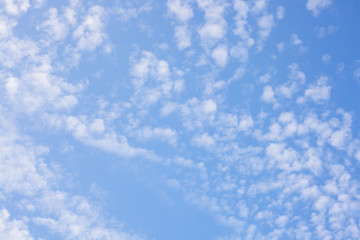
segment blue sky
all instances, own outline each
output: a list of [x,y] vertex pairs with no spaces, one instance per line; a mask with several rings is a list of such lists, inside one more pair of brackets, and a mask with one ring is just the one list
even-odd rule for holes
[[231,240],[266,239],[360,239],[360,124],[360,62],[359,1],[311,0],[278,1],[262,0],[136,0],[92,1],[0,0],[0,239],[57,239],[172,240],[197,239]]

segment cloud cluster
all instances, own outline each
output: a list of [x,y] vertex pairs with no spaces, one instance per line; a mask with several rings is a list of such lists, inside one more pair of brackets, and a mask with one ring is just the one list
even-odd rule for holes
[[[360,141],[358,137],[356,113],[341,108],[331,99],[337,89],[333,85],[338,76],[302,61],[314,55],[324,68],[337,60],[331,50],[311,55],[311,51],[290,52],[292,47],[302,49],[305,41],[311,49],[318,39],[310,39],[298,29],[292,29],[271,39],[273,30],[281,27],[278,23],[288,15],[287,3],[281,6],[262,0],[247,1],[169,0],[154,4],[156,21],[166,19],[163,24],[174,29],[170,34],[166,31],[131,44],[127,42],[138,29],[118,28],[116,20],[124,25],[151,12],[148,2],[137,8],[130,3],[108,5],[101,1],[97,4],[73,1],[60,7],[49,3],[49,9],[41,9],[41,1],[7,0],[1,1],[0,22],[0,157],[0,192],[0,238],[34,239],[38,237],[31,226],[45,228],[52,234],[68,239],[145,239],[139,234],[134,234],[120,226],[121,215],[114,213],[115,221],[107,219],[101,206],[87,195],[75,192],[65,178],[67,167],[50,154],[57,151],[58,141],[82,143],[84,150],[95,148],[105,154],[114,154],[118,161],[127,160],[150,177],[157,189],[176,191],[177,201],[187,202],[206,210],[221,225],[226,227],[228,233],[218,239],[356,239],[360,238],[359,219],[359,183],[357,176],[360,160]],[[33,10],[42,12],[35,25],[33,35],[19,31],[20,27],[28,27],[21,18]],[[316,16],[332,4],[332,0],[308,0],[304,6]],[[110,56],[103,56],[109,45],[120,47]],[[352,77],[360,79],[360,71],[356,65],[350,69]],[[54,142],[41,140],[49,134]],[[79,151],[76,146],[70,146],[71,151]],[[165,10],[166,14],[157,14],[159,9]],[[95,74],[100,80],[96,83]]]

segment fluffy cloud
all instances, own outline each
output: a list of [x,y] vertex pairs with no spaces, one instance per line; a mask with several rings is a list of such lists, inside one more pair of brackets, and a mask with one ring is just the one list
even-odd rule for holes
[[262,100],[268,103],[274,103],[275,101],[274,92],[271,86],[267,85],[269,86],[265,86],[261,97]]
[[228,59],[228,55],[227,48],[226,46],[221,45],[217,47],[212,51],[212,58],[215,60],[216,64],[222,67],[225,67],[227,63]]
[[[17,215],[30,215],[21,219],[11,219],[8,210],[4,209],[0,210],[0,238],[24,239],[28,240],[32,239],[26,222],[30,221],[37,226],[46,226],[55,233],[57,233],[64,238],[69,239],[140,239],[139,236],[128,234],[117,229],[109,227],[107,221],[103,217],[100,210],[92,203],[81,196],[72,194],[63,190],[59,190],[59,182],[62,178],[61,173],[56,170],[54,166],[49,166],[44,158],[49,151],[48,148],[34,144],[32,139],[22,135],[10,119],[3,118],[5,112],[1,105],[0,108],[1,111],[0,118],[1,125],[0,130],[1,135],[0,142],[0,168],[3,173],[0,178],[0,193],[1,199],[5,202],[16,202],[12,207]],[[64,189],[63,185],[60,189]]]
[[130,73],[132,77],[132,82],[135,88],[135,93],[132,99],[133,104],[145,114],[146,114],[146,106],[154,105],[163,99],[168,99],[177,94],[183,91],[184,87],[182,76],[182,72],[175,69],[171,70],[169,64],[164,60],[159,60],[152,52],[143,51],[140,55],[131,57],[131,65]]
[[223,14],[225,9],[224,5],[214,3],[213,1],[206,1],[198,0],[198,4],[201,9],[205,11],[205,22],[203,26],[198,29],[199,34],[203,45],[207,47],[207,46],[211,46],[215,44],[225,36],[227,29],[227,23],[224,19]]
[[325,64],[328,64],[331,60],[331,55],[328,54],[324,54],[321,59]]
[[152,128],[148,126],[146,126],[136,132],[136,134],[140,141],[147,141],[155,139],[159,139],[159,140],[167,142],[172,145],[176,145],[177,141],[177,132],[169,128],[159,128],[161,127]]
[[259,18],[257,22],[258,28],[259,26],[258,34],[260,38],[260,48],[263,43],[269,36],[272,30],[275,25],[274,20],[274,18],[272,14],[267,14],[269,15],[264,15]]
[[236,14],[235,19],[236,28],[234,31],[235,34],[239,35],[244,39],[249,39],[249,32],[247,31],[247,27],[248,21],[247,21],[249,9],[248,5],[245,1],[241,0],[237,0],[235,1],[234,2],[234,10],[238,11],[237,12],[237,16]]
[[58,12],[56,8],[51,8],[48,12],[48,20],[47,20],[41,24],[39,28],[45,29],[49,37],[50,38],[56,40],[63,40],[66,36],[68,32],[68,23],[65,19],[58,15]]
[[183,26],[176,26],[175,29],[175,38],[177,42],[177,45],[179,50],[182,50],[191,46],[191,34],[186,25],[181,25]]
[[179,0],[168,0],[167,3],[167,7],[169,12],[173,15],[175,15],[177,20],[181,22],[181,25],[176,26],[175,29],[175,34],[174,34],[177,44],[179,50],[182,50],[190,46],[191,46],[191,33],[189,30],[188,22],[193,16],[193,12],[191,7],[188,3],[187,1]]
[[74,32],[73,37],[77,42],[77,49],[81,51],[85,50],[86,51],[91,51],[98,47],[99,45],[103,43],[106,36],[104,30],[104,26],[105,10],[100,6],[94,6],[90,8],[88,13],[84,20]]
[[27,225],[28,218],[27,220],[26,218],[19,220],[10,220],[10,216],[9,212],[5,209],[1,209],[0,212],[0,238],[5,239],[9,239],[9,238],[13,239],[22,240],[31,240],[35,239],[30,235]]
[[332,4],[332,0],[308,0],[306,4],[306,8],[310,11],[312,11],[314,16],[318,16],[322,10],[327,8],[328,7]]
[[193,13],[192,9],[188,3],[187,1],[179,0],[168,0],[167,2],[167,6],[170,13],[175,15],[179,20],[185,22],[189,20],[193,17]]
[[[328,68],[315,68],[310,59],[318,59],[325,52],[306,52],[306,62],[292,63],[303,60],[291,46],[316,41],[300,29],[277,27],[276,32],[283,31],[261,52],[277,21],[284,18],[285,9],[290,17],[292,9],[284,1],[284,6],[270,5],[268,0],[243,1],[181,0],[167,0],[167,14],[158,14],[163,8],[156,5],[151,16],[149,2],[138,8],[127,2],[125,8],[110,5],[83,5],[78,1],[72,1],[68,7],[29,10],[24,1],[2,1],[4,15],[0,17],[0,63],[3,69],[0,73],[0,173],[0,197],[4,209],[0,211],[0,233],[15,238],[32,239],[36,234],[28,224],[44,229],[65,239],[142,239],[118,227],[120,222],[107,220],[103,210],[91,196],[73,193],[72,184],[83,179],[68,179],[66,163],[56,161],[66,157],[63,145],[75,152],[80,150],[74,140],[83,144],[81,155],[87,157],[88,148],[95,148],[107,153],[115,154],[116,162],[132,158],[127,164],[148,175],[143,177],[167,198],[168,191],[176,191],[176,201],[187,201],[211,212],[217,222],[225,225],[229,235],[218,239],[306,239],[319,238],[358,239],[360,234],[358,223],[359,205],[356,200],[359,193],[355,171],[360,160],[360,155],[356,124],[352,125],[352,115],[343,110],[333,111],[336,103],[324,106],[333,91],[331,77],[320,76]],[[164,22],[152,29],[154,35],[143,39],[134,24],[155,24],[149,18],[168,20],[169,15],[173,20]],[[31,32],[26,18],[19,20],[26,12],[33,14],[41,11],[43,18],[34,18],[38,24],[37,31]],[[326,1],[308,1],[307,6],[316,16],[327,7]],[[110,41],[116,51],[108,56],[100,55],[97,49]],[[168,31],[155,34],[158,27],[174,27],[175,43],[168,38]],[[320,75],[314,82],[306,83],[306,77],[313,78],[313,74]],[[352,73],[356,79],[360,76],[356,67]],[[338,72],[338,77],[352,67],[347,67]],[[78,61],[79,65],[68,63],[69,59]],[[323,55],[322,62],[328,62],[328,55]],[[331,27],[320,27],[327,33]],[[191,35],[195,28],[199,36]],[[47,146],[41,146],[36,142],[45,142]]]
[[210,136],[206,133],[201,134],[203,135],[193,137],[192,142],[195,145],[200,147],[209,148],[213,147],[215,145],[215,141],[213,137]]
[[291,40],[292,44],[296,46],[301,44],[302,42],[302,40],[300,40],[297,34],[292,34],[291,36]]
[[279,86],[276,90],[277,94],[283,97],[287,98],[291,98],[293,97],[295,92],[299,91],[301,86],[305,83],[306,78],[304,72],[300,71],[298,65],[294,63],[289,66],[290,71],[289,80],[285,83]]
[[280,20],[284,18],[285,14],[285,8],[282,6],[278,6],[277,9],[276,15],[277,19],[281,19]]
[[4,0],[0,1],[5,5],[5,9],[8,14],[13,15],[18,15],[25,12],[29,9],[30,5],[29,0]]
[[323,103],[328,100],[330,99],[331,86],[328,85],[328,77],[324,76],[322,76],[317,80],[316,84],[313,85],[309,85],[311,86],[305,90],[304,97],[299,98],[297,101],[298,103],[302,103],[307,100],[305,99],[310,99],[316,103]]

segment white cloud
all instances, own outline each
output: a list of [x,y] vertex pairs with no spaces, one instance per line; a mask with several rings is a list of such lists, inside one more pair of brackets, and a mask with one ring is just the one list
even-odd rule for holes
[[188,3],[187,1],[181,0],[168,0],[167,3],[168,10],[170,13],[175,15],[180,21],[184,22],[188,21],[193,17],[193,13],[192,9]]
[[218,42],[219,40],[223,39],[226,33],[227,29],[227,23],[224,18],[223,15],[225,8],[225,6],[212,1],[208,1],[198,0],[198,4],[200,8],[204,11],[205,15],[205,22],[203,26],[198,29],[198,33],[199,33],[203,46],[206,47],[212,46]]
[[64,189],[62,172],[55,165],[49,166],[43,158],[49,151],[46,147],[35,145],[32,139],[21,133],[14,125],[14,120],[2,117],[5,115],[4,109],[0,105],[0,137],[0,168],[2,173],[0,179],[0,193],[1,199],[12,207],[16,207],[18,216],[30,215],[28,218],[24,217],[16,220],[12,220],[8,211],[4,209],[0,210],[0,238],[5,239],[11,238],[12,239],[28,240],[33,239],[30,235],[27,225],[27,221],[31,220],[32,224],[38,224],[49,227],[53,233],[59,233],[62,238],[69,239],[140,239],[140,237],[123,232],[117,228],[112,228],[108,226],[109,222],[101,215],[101,210],[83,197],[78,195],[73,195],[66,192],[57,190],[62,183],[61,189]]
[[58,15],[58,12],[56,8],[50,8],[48,12],[48,19],[39,26],[39,28],[44,29],[47,33],[49,38],[55,40],[63,40],[66,36],[68,32],[68,22],[63,17]]
[[341,149],[345,148],[346,143],[350,141],[351,137],[351,130],[352,118],[350,114],[340,109],[336,111],[343,116],[343,121],[340,129],[337,130],[333,132],[332,133],[329,137],[329,143],[336,148]]
[[99,45],[103,43],[106,37],[104,30],[104,20],[106,12],[102,7],[98,6],[94,6],[90,8],[88,13],[84,20],[76,30],[74,31],[73,36],[76,41],[77,39],[77,49],[81,51],[85,50],[86,51],[91,51],[98,47]]
[[294,95],[305,82],[306,80],[305,74],[301,71],[299,69],[298,65],[294,63],[289,66],[290,72],[289,79],[290,80],[276,88],[276,93],[279,95],[289,99],[293,97]]
[[310,85],[310,87],[306,89],[304,94],[304,98],[299,98],[297,102],[301,103],[307,99],[310,99],[316,103],[323,103],[328,100],[330,99],[331,86],[328,85],[328,77],[324,76],[322,76],[317,80],[316,84],[312,85]]
[[301,197],[305,199],[306,200],[313,199],[311,200],[318,199],[321,193],[318,188],[317,186],[310,186],[312,187],[307,187],[302,189],[301,192]]
[[54,8],[50,8],[48,11],[47,16],[48,19],[42,23],[38,26],[37,27],[38,31],[40,29],[45,31],[47,33],[47,37],[49,37],[43,42],[45,43],[49,45],[51,45],[50,44],[49,40],[53,40],[58,41],[64,40],[67,35],[69,31],[69,28],[76,24],[76,16],[75,10],[76,12],[78,6],[76,4],[72,4],[75,6],[72,6],[66,7],[63,14],[58,14],[58,9]]
[[302,40],[300,40],[297,34],[292,34],[291,39],[292,44],[296,46],[301,44],[302,42]]
[[5,4],[5,9],[8,14],[13,15],[18,15],[27,11],[30,7],[30,5],[29,0],[1,0],[2,4]]
[[[151,52],[144,51],[130,58],[131,65],[130,70],[130,74],[132,77],[132,82],[135,88],[135,93],[131,100],[133,104],[145,114],[147,113],[146,107],[155,104],[164,98],[171,98],[175,94],[180,93],[184,88],[183,72],[176,69],[175,68],[171,69],[168,63],[164,60],[160,60]],[[136,56],[140,54],[140,57]]]
[[[145,12],[149,12],[153,9],[152,2],[150,1],[134,1],[130,2],[126,2],[125,4],[121,3],[117,3],[115,9],[115,13],[119,16],[122,21],[127,22],[132,19],[138,17],[141,13]],[[126,7],[121,6],[126,4]],[[140,7],[139,3],[141,3]]]
[[274,103],[275,101],[275,95],[273,90],[271,86],[267,85],[266,87],[265,85],[261,98],[262,100],[268,103]]
[[78,102],[76,97],[74,94],[84,89],[86,84],[87,83],[80,83],[76,85],[71,84],[64,81],[60,78],[51,74],[52,70],[51,61],[48,56],[35,56],[33,57],[40,62],[29,64],[27,70],[23,72],[19,78],[11,75],[5,77],[5,91],[8,103],[15,107],[15,109],[29,113],[33,113],[37,111],[42,111],[46,109],[63,110],[68,110],[74,107]]
[[167,142],[172,145],[176,145],[177,141],[177,132],[169,128],[164,128],[158,127],[154,128],[147,126],[136,131],[137,138],[141,141],[147,141],[155,139],[159,139],[159,140]]
[[277,19],[281,20],[282,19],[284,18],[285,14],[285,8],[282,6],[278,6],[277,9],[276,15]]
[[209,43],[211,45],[213,44],[224,37],[226,30],[226,26],[225,28],[224,24],[212,23],[207,23],[197,32],[199,33],[201,38],[205,43]]
[[177,42],[178,49],[181,50],[182,50],[191,46],[191,33],[186,25],[182,25],[180,26],[176,26],[175,29],[175,38]]
[[268,2],[268,0],[258,0],[254,1],[254,4],[251,10],[253,11],[251,12],[258,13],[259,13],[265,10],[267,6]]
[[[296,171],[301,170],[302,167],[298,160],[298,154],[296,150],[292,148],[288,147],[288,149],[284,143],[270,143],[266,148],[266,155],[269,159],[268,168],[270,169],[275,167],[281,169],[285,171]],[[292,187],[296,187],[295,185]]]
[[324,54],[321,59],[323,63],[327,64],[330,63],[331,59],[331,55],[327,54]]
[[138,91],[140,90],[148,80],[151,80],[151,78],[155,78],[158,82],[165,82],[168,80],[170,72],[169,65],[166,61],[157,59],[155,55],[151,52],[143,51],[142,54],[141,59],[137,60],[135,59],[131,59],[133,63],[129,73],[134,77],[133,82]]
[[[218,75],[219,68],[210,71],[199,81],[191,81],[198,74],[188,65],[182,65],[185,72],[191,72],[191,76],[186,76],[186,85],[191,91],[179,97],[184,85],[183,73],[172,66],[183,60],[170,56],[167,51],[154,48],[166,57],[163,61],[150,52],[141,52],[130,59],[130,71],[126,90],[132,89],[123,95],[103,101],[100,111],[92,107],[93,101],[88,102],[90,109],[79,105],[79,111],[90,115],[78,115],[74,106],[89,98],[79,99],[82,94],[75,94],[85,88],[68,82],[53,73],[73,70],[57,68],[62,59],[53,59],[59,45],[66,35],[58,22],[65,21],[69,30],[83,28],[83,35],[76,38],[77,43],[82,38],[88,41],[95,30],[86,25],[87,15],[75,26],[77,18],[70,13],[66,17],[52,9],[47,20],[52,20],[42,29],[59,41],[50,43],[50,49],[43,49],[42,45],[32,41],[13,38],[10,21],[5,19],[0,27],[0,34],[4,39],[12,38],[13,44],[5,42],[0,52],[2,67],[21,69],[26,60],[26,69],[20,72],[4,70],[1,74],[2,105],[27,120],[34,118],[61,131],[65,129],[77,140],[86,145],[116,154],[122,158],[132,157],[149,158],[161,161],[166,167],[164,173],[164,184],[184,192],[185,199],[197,203],[213,212],[217,220],[233,228],[234,236],[225,239],[248,238],[271,239],[286,238],[309,239],[319,232],[319,236],[336,236],[340,239],[359,238],[357,222],[348,216],[358,211],[351,199],[356,199],[356,178],[345,171],[329,176],[329,164],[344,159],[345,169],[353,167],[349,157],[360,158],[359,148],[348,150],[347,143],[352,142],[351,128],[332,114],[331,110],[322,114],[322,108],[314,108],[313,113],[303,104],[300,111],[287,112],[293,105],[284,105],[284,112],[272,112],[254,119],[246,112],[249,102],[234,106],[228,106],[226,91],[233,86],[229,82],[242,76],[248,65],[242,62],[230,68],[228,74]],[[132,239],[132,236],[108,226],[99,209],[84,197],[57,190],[59,185],[65,186],[62,181],[48,180],[49,175],[62,178],[48,168],[40,155],[38,147],[33,148],[34,142],[22,139],[14,142],[12,136],[6,135],[0,138],[0,171],[11,174],[0,177],[1,199],[6,199],[10,206],[12,193],[26,195],[27,201],[18,204],[32,212],[30,221],[41,228],[45,226],[65,239]],[[282,7],[273,10],[272,22],[259,23],[269,14],[266,6],[270,1],[234,1],[234,11],[226,11],[227,4],[217,8],[219,1],[199,0],[198,5],[204,12],[205,21],[200,25],[199,32],[208,25],[227,26],[223,14],[235,14],[235,44],[231,38],[223,39],[227,31],[223,29],[223,37],[200,38],[201,44],[207,45],[204,54],[193,50],[193,54],[203,54],[204,58],[213,57],[218,66],[227,66],[230,54],[245,62],[255,41],[249,35],[259,33],[257,41],[269,36],[265,29],[273,29],[274,19],[283,19]],[[262,101],[275,104],[283,100],[290,102],[305,83],[305,74],[293,63],[288,79],[274,86],[272,81],[282,81],[268,73],[260,77],[261,83],[266,83],[261,96]],[[193,14],[190,6],[194,1],[174,1],[167,2],[174,5],[168,9],[178,20],[175,27],[175,37],[180,50],[191,46],[189,20]],[[163,158],[154,154],[150,149],[139,148],[136,144],[152,145],[140,141],[155,140],[167,142],[174,145],[184,137],[190,141],[182,141],[177,151],[185,153],[187,158],[177,157]],[[325,85],[320,80],[304,88],[303,99],[318,102],[327,100],[328,81]],[[95,47],[85,47],[76,49],[86,51],[99,47],[110,36],[104,33]],[[294,204],[299,207],[306,206],[303,217],[293,216]],[[191,152],[187,151],[191,145],[209,150],[205,158],[200,156],[202,149]],[[256,79],[265,70],[260,67],[252,76]],[[15,220],[1,216],[9,227]],[[138,15],[138,10],[128,12],[131,18]],[[247,218],[258,220],[252,225],[247,223]],[[269,234],[262,232],[262,227],[272,229]],[[235,68],[240,70],[227,82]],[[317,201],[326,195],[331,201]],[[283,51],[284,43],[279,43],[279,52]],[[203,91],[200,95],[195,95],[198,87]],[[0,113],[4,118],[9,116],[6,111]],[[101,25],[106,23],[105,10]],[[39,56],[48,50],[52,54]],[[157,141],[156,149],[162,150]],[[16,169],[15,163],[20,165],[20,170]],[[89,61],[97,56],[91,54]],[[311,218],[315,219],[313,223],[307,221]],[[209,180],[205,177],[208,170]],[[324,209],[318,206],[326,204]],[[262,128],[267,133],[261,134]],[[292,224],[289,231],[288,223]]]
[[203,102],[203,112],[206,114],[210,114],[216,112],[217,108],[217,104],[212,100],[210,99]]
[[77,23],[77,15],[82,6],[81,5],[80,1],[76,0],[72,1],[70,1],[69,4],[71,6],[66,7],[64,10],[64,17],[69,24],[73,26]]
[[206,83],[206,87],[204,92],[208,95],[212,95],[214,93],[219,91],[223,89],[227,86],[228,86],[231,81],[231,79],[227,81],[227,82],[223,80],[217,81],[216,82],[210,81]]
[[5,209],[1,209],[0,212],[0,238],[3,239],[29,240],[33,240],[34,238],[30,235],[27,224],[28,219],[25,218],[20,220],[12,220],[11,221],[9,212]]
[[41,8],[45,2],[47,0],[35,0],[35,2],[34,7],[37,8]]
[[203,147],[209,149],[215,145],[215,141],[213,137],[210,136],[206,133],[201,134],[203,135],[198,136],[194,136],[192,139],[192,143],[196,146]]
[[329,25],[325,27],[319,27],[315,28],[316,33],[316,37],[318,38],[322,38],[326,36],[326,35],[330,35],[337,31],[338,29],[339,28],[333,25]]
[[355,155],[355,157],[359,162],[360,160],[360,150],[358,150]]
[[259,80],[261,83],[265,83],[269,82],[269,81],[271,78],[271,73],[267,72],[269,73],[265,73],[265,74],[260,76],[259,79]]
[[332,146],[339,148],[342,148],[346,142],[347,138],[349,137],[348,135],[348,131],[345,129],[340,129],[342,130],[338,130],[332,133],[330,137],[329,142]]
[[195,129],[199,130],[202,129],[205,123],[209,124],[213,124],[217,110],[217,105],[215,101],[211,99],[201,101],[196,98],[191,98],[186,103],[179,106],[181,117],[182,115],[182,122],[184,126],[187,130],[191,131]]
[[179,189],[181,185],[178,180],[174,179],[167,179],[166,181],[166,185],[171,188]]
[[5,16],[0,16],[0,39],[3,39],[8,37],[12,35],[12,30],[17,24],[17,22]]
[[163,117],[169,116],[170,114],[176,110],[177,105],[175,103],[170,102],[166,103],[161,109],[160,112],[160,116]]
[[191,46],[191,32],[188,25],[189,20],[193,17],[193,12],[191,7],[186,0],[168,0],[167,3],[167,7],[170,14],[175,15],[177,20],[181,23],[181,25],[175,26],[175,32],[174,36],[176,40],[177,44],[179,50],[182,50]]
[[360,81],[360,67],[356,69],[353,73],[354,78],[359,81]]
[[262,16],[258,19],[257,24],[259,28],[258,33],[260,37],[260,38],[263,42],[269,36],[271,32],[273,27],[275,26],[274,21],[273,15],[271,14],[266,15]]
[[228,59],[228,56],[227,47],[223,45],[221,45],[217,47],[212,51],[212,58],[215,60],[216,64],[222,67],[225,67],[227,63]]
[[318,16],[322,10],[327,8],[332,4],[332,0],[308,0],[306,4],[306,8],[310,11],[312,11],[314,16]]
[[93,124],[89,124],[83,117],[66,116],[63,120],[65,129],[73,134],[74,138],[86,145],[89,146],[95,147],[104,151],[116,154],[119,156],[128,158],[135,157],[143,157],[146,159],[158,161],[159,160],[158,156],[157,156],[150,151],[140,148],[133,147],[129,145],[126,137],[119,135],[113,131],[107,131],[103,134],[99,136],[95,136],[89,131]]
[[288,123],[293,121],[294,119],[294,114],[291,112],[282,112],[278,118],[278,121],[281,123]]
[[44,210],[57,217],[48,216],[50,217],[34,217],[33,222],[39,226],[45,226],[55,233],[60,233],[65,239],[79,239],[83,240],[88,239],[107,239],[105,240],[115,239],[126,240],[124,239],[135,240],[143,239],[141,237],[116,230],[106,226],[106,222],[101,215],[99,209],[84,198],[80,196],[72,196],[60,191],[51,191],[39,198],[39,203],[43,205]]
[[[231,140],[235,139],[239,131],[239,121],[237,115],[233,114],[228,114],[222,113],[216,118],[216,122],[217,132],[220,133],[222,141],[223,140]],[[243,122],[242,126],[246,131],[246,120],[244,117],[244,122]]]
[[[26,57],[29,57],[33,59],[37,59],[37,54],[39,53],[39,49],[37,45],[33,42],[29,40],[25,40],[16,38],[14,37],[10,37],[12,38],[7,39],[0,44],[0,64],[8,68],[12,68],[18,63]],[[3,30],[8,34],[10,29]]]
[[331,199],[327,196],[323,195],[319,197],[317,201],[316,201],[314,205],[315,209],[319,211],[323,211],[327,208],[330,203]]
[[92,133],[99,134],[100,134],[104,133],[105,129],[105,127],[103,119],[96,118],[98,119],[94,119],[91,124],[90,123],[89,129]]
[[284,227],[287,223],[289,219],[288,220],[288,216],[284,215],[283,215],[279,217],[278,217],[275,222],[275,223],[281,227]]
[[249,10],[248,4],[245,1],[241,0],[236,0],[234,1],[234,5],[233,7],[235,11],[236,9],[237,14],[234,19],[235,19],[236,29],[234,29],[234,33],[241,36],[244,40],[248,40],[250,37],[249,33],[247,29],[248,23],[247,19]]
[[46,177],[46,171],[43,173],[43,161],[36,156],[33,149],[28,149],[24,146],[16,142],[22,140],[12,131],[15,131],[14,127],[5,120],[1,118],[2,128],[6,127],[10,129],[0,129],[2,136],[0,139],[0,170],[3,174],[0,175],[0,195],[4,194],[9,195],[16,193],[27,196],[31,196],[37,193],[41,189],[43,189],[47,184]]
[[230,55],[235,58],[242,62],[246,62],[248,59],[248,49],[253,45],[253,41],[251,44],[252,45],[245,44],[241,42],[239,42],[239,43],[230,49]]
[[307,150],[306,155],[307,160],[306,165],[307,168],[315,174],[313,175],[319,176],[319,175],[322,171],[322,165],[323,165],[319,154],[317,150],[310,148],[312,149]]
[[247,131],[253,127],[254,125],[252,117],[249,115],[244,115],[242,116],[241,116],[239,121],[239,125],[238,127],[240,131]]
[[277,46],[277,48],[280,53],[284,51],[284,42],[280,42]]

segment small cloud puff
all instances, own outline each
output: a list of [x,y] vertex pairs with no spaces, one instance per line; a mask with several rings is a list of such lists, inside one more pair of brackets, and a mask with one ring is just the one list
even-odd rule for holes
[[318,16],[322,10],[327,8],[328,7],[332,4],[332,0],[308,0],[306,4],[306,8],[310,11],[312,11],[314,16]]
[[228,59],[228,54],[227,47],[223,45],[221,45],[217,47],[212,51],[212,58],[215,60],[216,64],[222,67],[225,67],[227,63]]
[[175,29],[175,34],[174,34],[177,44],[179,50],[182,50],[191,46],[191,33],[186,25],[182,25],[180,26],[176,26]]
[[360,81],[360,67],[356,69],[353,73],[354,78],[359,81]]
[[310,99],[316,103],[323,103],[326,101],[330,99],[331,88],[332,87],[328,85],[328,77],[324,76],[320,77],[316,83],[316,84],[311,85],[308,89],[305,90],[304,97],[301,97],[297,99],[298,104],[299,103],[303,103],[308,99]]
[[282,6],[278,6],[277,9],[276,15],[277,19],[281,20],[282,19],[284,18],[285,14],[285,8]]
[[302,40],[300,40],[297,34],[292,34],[291,39],[292,44],[296,46],[301,44],[302,42]]
[[331,55],[327,54],[324,54],[321,59],[323,63],[327,64],[330,63],[331,59]]
[[274,103],[275,101],[275,95],[273,90],[271,86],[268,85],[264,87],[263,93],[261,97],[262,100],[267,103]]
[[210,149],[209,148],[215,145],[215,141],[213,137],[210,136],[206,133],[201,134],[203,135],[193,137],[192,139],[192,143],[196,146]]
[[265,39],[269,36],[272,29],[275,25],[274,23],[274,19],[272,14],[268,14],[270,15],[265,15],[259,18],[257,23],[259,28],[259,29],[258,33],[261,39]]

